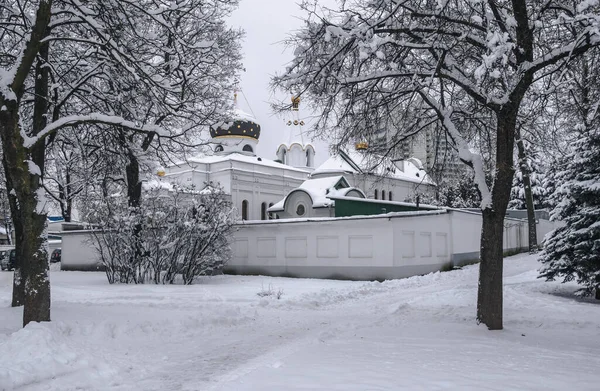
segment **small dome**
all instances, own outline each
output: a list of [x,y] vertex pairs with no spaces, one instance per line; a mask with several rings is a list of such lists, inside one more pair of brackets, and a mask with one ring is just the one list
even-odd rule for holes
[[255,139],[258,139],[260,135],[260,126],[252,116],[239,109],[236,109],[231,116],[231,120],[212,127],[211,126],[210,132],[211,138],[228,137],[247,137]]
[[363,141],[361,141],[356,143],[355,144],[355,149],[358,151],[363,151],[367,150],[369,146],[367,142]]

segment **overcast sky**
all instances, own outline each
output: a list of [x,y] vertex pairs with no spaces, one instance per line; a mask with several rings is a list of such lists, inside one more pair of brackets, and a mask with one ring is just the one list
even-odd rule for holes
[[[281,73],[292,57],[292,51],[285,48],[282,42],[291,32],[300,28],[302,24],[298,17],[302,14],[295,0],[241,0],[239,9],[232,15],[231,24],[242,28],[246,31],[243,46],[245,72],[242,73],[240,83],[243,93],[238,96],[239,105],[241,109],[255,116],[261,126],[261,134],[257,150],[259,156],[275,160],[277,147],[282,143],[288,141],[289,135],[289,129],[284,118],[274,115],[269,104],[274,98],[269,87],[270,77],[276,73]],[[327,144],[319,140],[309,141],[305,136],[305,142],[310,141],[316,149],[315,161],[318,166],[328,158]],[[279,92],[276,97],[288,99],[291,94]],[[301,109],[301,115],[308,116],[308,112]]]

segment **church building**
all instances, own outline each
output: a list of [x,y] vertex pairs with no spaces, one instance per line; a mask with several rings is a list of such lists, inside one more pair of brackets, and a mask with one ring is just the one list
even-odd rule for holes
[[346,152],[342,150],[315,169],[315,150],[311,144],[304,141],[302,131],[303,122],[298,116],[299,98],[292,98],[292,118],[287,123],[287,139],[277,148],[275,160],[258,157],[255,153],[262,129],[256,118],[236,107],[232,113],[229,121],[212,127],[210,131],[213,153],[189,158],[185,161],[170,165],[162,175],[161,181],[190,185],[202,190],[209,183],[220,185],[231,200],[237,211],[239,220],[266,220],[272,218],[290,218],[334,216],[333,209],[336,203],[327,196],[338,196],[401,201],[418,191],[424,192],[432,189],[434,185],[417,161],[394,162],[390,160],[371,156],[365,152],[366,145],[357,143],[357,151]]

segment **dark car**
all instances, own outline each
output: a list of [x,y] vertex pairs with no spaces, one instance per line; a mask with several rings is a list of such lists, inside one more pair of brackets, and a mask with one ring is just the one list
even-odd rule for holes
[[9,256],[10,250],[1,250],[0,253],[0,266],[1,270],[7,270],[9,267]]
[[52,263],[61,262],[61,250],[62,249],[58,248],[54,250],[53,251],[50,258],[50,262]]
[[0,259],[1,270],[13,270],[16,266],[16,251],[17,250],[13,249],[12,250],[8,250],[4,251],[3,250],[4,254]]

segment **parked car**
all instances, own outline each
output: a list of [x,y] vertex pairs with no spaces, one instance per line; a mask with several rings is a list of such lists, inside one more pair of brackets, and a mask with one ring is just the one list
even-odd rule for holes
[[10,250],[2,250],[0,253],[0,265],[2,270],[12,270],[15,268],[16,264],[16,252],[15,248]]
[[9,267],[9,256],[10,250],[0,250],[0,266],[1,270],[7,270]]
[[53,250],[50,260],[51,263],[61,262],[61,248],[56,248],[58,249]]

